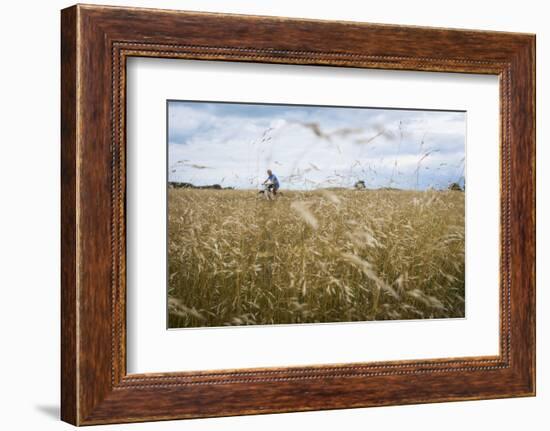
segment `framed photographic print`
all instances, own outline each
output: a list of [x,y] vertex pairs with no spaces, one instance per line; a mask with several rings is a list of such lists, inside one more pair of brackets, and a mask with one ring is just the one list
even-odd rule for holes
[[534,35],[157,10],[77,5],[62,11],[62,401],[62,420],[81,425],[527,396],[535,395],[535,39]]

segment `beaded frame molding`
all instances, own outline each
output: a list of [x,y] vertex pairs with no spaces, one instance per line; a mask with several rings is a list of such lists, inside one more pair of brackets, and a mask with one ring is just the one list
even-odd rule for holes
[[[61,419],[79,425],[360,407],[535,395],[535,35],[356,23],[81,5],[62,10],[61,177],[62,232]],[[126,374],[126,247],[125,243],[126,155],[126,58],[134,56],[184,59],[338,66],[360,68],[493,74],[500,77],[500,150],[501,164],[500,223],[500,345],[499,356],[340,364],[217,371]]]

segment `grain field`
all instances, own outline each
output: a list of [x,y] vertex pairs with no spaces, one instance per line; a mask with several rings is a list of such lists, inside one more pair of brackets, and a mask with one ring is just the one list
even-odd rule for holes
[[219,190],[169,189],[168,252],[168,298],[169,328],[237,325],[252,325],[464,317],[465,263],[464,193],[457,191],[358,190],[342,189],[307,191],[288,191],[273,201],[262,200],[254,190]]

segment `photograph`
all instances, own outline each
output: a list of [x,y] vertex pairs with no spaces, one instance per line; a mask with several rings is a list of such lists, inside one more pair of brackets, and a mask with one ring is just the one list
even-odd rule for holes
[[219,327],[241,325],[303,324],[392,320],[465,318],[465,175],[466,111],[456,111],[370,107],[327,106],[167,100],[167,328]]
[[[26,294],[3,302],[31,307],[23,320],[21,306],[7,307],[6,328],[23,354],[7,355],[15,402],[4,422],[42,429],[96,425],[181,428],[182,422],[231,429],[332,428],[361,429],[367,423],[375,427],[439,430],[442,422],[459,431],[478,426],[481,412],[503,431],[521,428],[525,421],[547,423],[541,415],[549,400],[536,391],[549,380],[540,376],[540,318],[537,287],[541,274],[536,264],[544,206],[535,196],[546,171],[537,173],[536,114],[546,119],[535,90],[548,74],[538,72],[549,30],[541,7],[529,2],[490,13],[498,3],[444,8],[382,2],[362,6],[326,2],[327,10],[282,1],[272,8],[191,4],[182,11],[144,4],[39,6],[6,23],[13,44],[7,104],[12,115],[5,140],[6,202],[15,202],[5,214],[10,257],[21,252],[21,265],[8,264],[7,291]],[[33,378],[22,378],[36,352],[42,353]],[[41,68],[22,46],[29,42],[40,54]],[[28,22],[45,37],[20,30]],[[23,87],[33,96],[33,106],[20,94]],[[33,334],[37,342],[21,342]]]

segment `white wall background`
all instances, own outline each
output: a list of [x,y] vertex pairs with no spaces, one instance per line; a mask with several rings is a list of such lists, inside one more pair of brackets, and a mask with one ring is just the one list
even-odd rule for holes
[[[2,59],[0,70],[0,314],[2,343],[0,393],[0,426],[4,429],[70,429],[69,425],[58,422],[59,398],[59,218],[59,88],[59,10],[72,3],[65,1],[48,1],[4,2],[0,16]],[[544,190],[550,185],[550,170],[543,168],[550,163],[550,150],[543,144],[549,139],[550,127],[544,119],[550,117],[550,30],[545,2],[533,0],[513,1],[493,1],[463,0],[459,2],[388,0],[383,2],[287,0],[246,1],[242,0],[135,0],[114,2],[102,0],[106,4],[359,21],[527,32],[537,33],[537,59],[538,221],[538,397],[532,398],[272,415],[99,427],[95,429],[194,430],[361,429],[450,430],[461,430],[488,427],[502,431],[522,429],[544,430],[550,422],[549,317],[550,296],[543,290],[549,281],[550,273],[543,263],[549,259],[550,231],[542,220],[550,218],[550,194]]]

